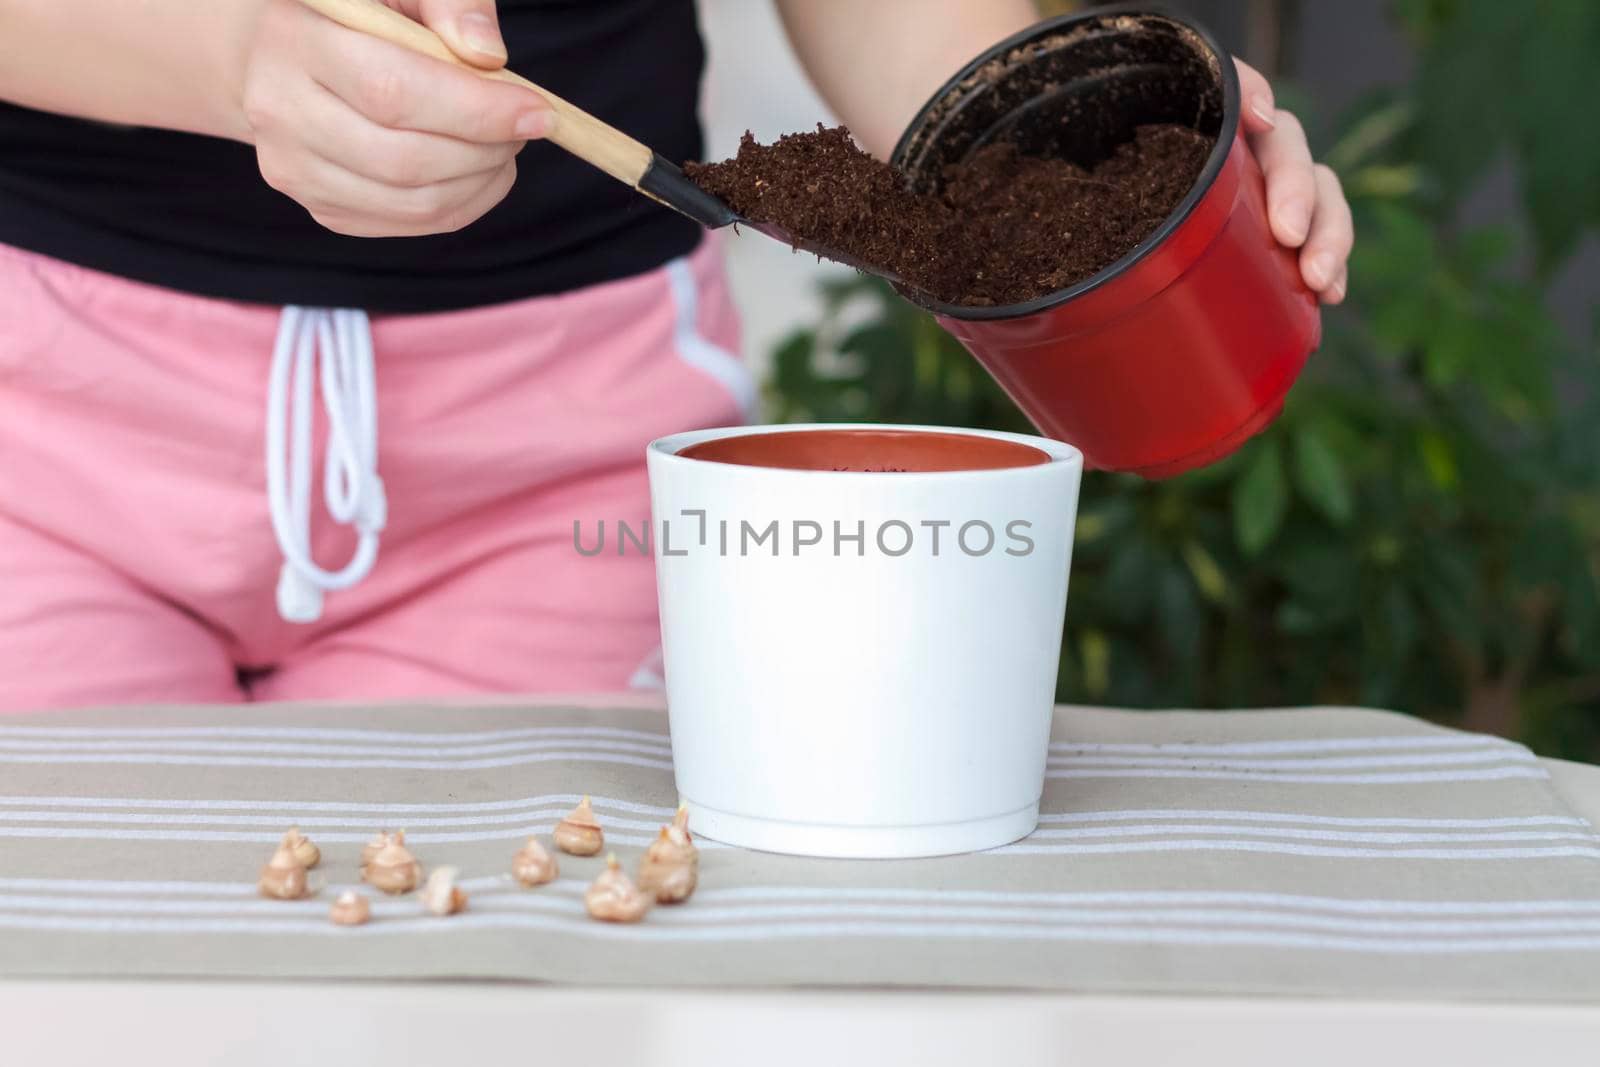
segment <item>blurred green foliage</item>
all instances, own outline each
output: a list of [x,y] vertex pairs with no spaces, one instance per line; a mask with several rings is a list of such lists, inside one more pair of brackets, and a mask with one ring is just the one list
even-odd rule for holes
[[[1600,759],[1600,313],[1590,337],[1567,337],[1547,311],[1543,283],[1600,220],[1600,138],[1593,136],[1592,58],[1600,53],[1600,3],[1407,0],[1395,12],[1418,55],[1412,80],[1366,99],[1331,126],[1322,155],[1341,175],[1358,217],[1348,304],[1325,313],[1325,339],[1277,424],[1223,463],[1164,483],[1093,473],[1084,482],[1059,689],[1062,700],[1138,706],[1245,706],[1342,702],[1389,707],[1522,738],[1547,754]],[[881,420],[1028,430],[1026,421],[968,355],[928,317],[867,277],[826,285],[823,321],[786,339],[776,354],[770,399],[781,420]],[[1462,225],[1462,204],[1488,169],[1510,163],[1518,181],[1523,216],[1500,228]]]

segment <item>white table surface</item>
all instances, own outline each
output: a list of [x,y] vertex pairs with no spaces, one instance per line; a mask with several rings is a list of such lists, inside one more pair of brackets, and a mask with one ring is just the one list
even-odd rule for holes
[[[1600,1005],[1502,1005],[1285,999],[886,991],[703,991],[601,990],[486,983],[421,983],[0,981],[0,1064],[33,1067],[58,1064],[273,1067],[302,1063],[360,1065],[552,1064],[775,1065],[917,1064],[921,1067],[1082,1063],[1240,1067],[1245,1064],[1346,1065],[1600,1064]],[[1600,826],[1600,767],[1545,760],[1556,786],[1575,811]]]

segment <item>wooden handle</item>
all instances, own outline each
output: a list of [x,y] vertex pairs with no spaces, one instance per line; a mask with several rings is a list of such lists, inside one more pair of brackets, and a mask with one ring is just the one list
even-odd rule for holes
[[299,0],[305,6],[346,27],[467,69],[485,78],[511,83],[533,90],[548,103],[553,113],[551,127],[545,138],[630,186],[637,187],[651,164],[654,152],[648,147],[542,87],[506,69],[487,70],[473,66],[456,56],[440,37],[422,25],[376,0]]

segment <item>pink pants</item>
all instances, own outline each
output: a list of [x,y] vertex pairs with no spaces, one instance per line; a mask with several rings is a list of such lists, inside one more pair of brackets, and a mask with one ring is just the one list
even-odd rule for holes
[[[681,429],[741,422],[754,399],[751,381],[737,360],[737,326],[717,248],[708,241],[695,254],[648,274],[561,295],[451,313],[374,317],[378,459],[390,509],[376,565],[359,586],[328,595],[322,619],[304,626],[281,620],[273,596],[283,558],[269,523],[263,468],[267,368],[279,322],[277,309],[207,299],[150,287],[0,245],[0,710],[131,703],[394,697],[622,689],[650,675],[659,640],[652,562],[639,551],[584,556],[574,548],[574,523],[592,547],[598,522],[639,524],[650,513],[642,450],[651,438]],[[319,511],[311,519],[313,556],[333,567],[349,557],[354,536]],[[318,425],[317,472],[326,428]]]

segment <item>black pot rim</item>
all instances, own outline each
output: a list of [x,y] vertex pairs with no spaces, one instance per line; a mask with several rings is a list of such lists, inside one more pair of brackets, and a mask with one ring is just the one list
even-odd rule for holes
[[1240,120],[1241,92],[1237,71],[1231,56],[1205,27],[1185,16],[1148,4],[1128,4],[1094,8],[1048,19],[999,42],[970,61],[936,90],[901,134],[890,159],[898,167],[913,135],[949,91],[988,62],[1038,37],[1082,22],[1098,21],[1117,16],[1150,16],[1173,22],[1194,33],[1217,58],[1223,93],[1223,114],[1217,140],[1192,188],[1168,217],[1147,238],[1112,264],[1072,286],[1022,303],[987,307],[968,307],[935,300],[917,290],[896,284],[895,288],[914,303],[935,314],[956,320],[987,321],[1021,318],[1054,308],[1105,284],[1130,269],[1178,229],[1213,185],[1232,148]]

